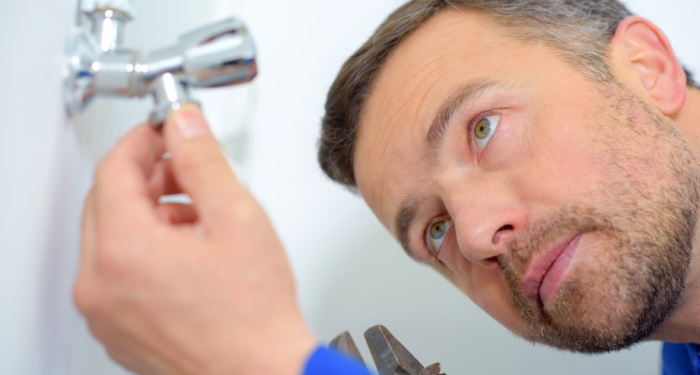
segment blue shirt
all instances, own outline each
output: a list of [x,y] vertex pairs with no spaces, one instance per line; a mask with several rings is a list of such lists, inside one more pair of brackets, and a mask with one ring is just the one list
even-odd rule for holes
[[308,360],[304,369],[303,375],[373,375],[363,364],[356,360],[346,356],[335,350],[320,345],[311,355]]
[[696,344],[686,344],[664,343],[662,353],[662,375],[700,375],[700,347]]
[[[309,358],[304,369],[303,375],[371,375],[367,368],[355,360],[345,356],[337,351],[327,348],[323,346],[319,346]],[[700,346],[696,344],[686,344],[664,343],[662,353],[662,375],[700,375]]]

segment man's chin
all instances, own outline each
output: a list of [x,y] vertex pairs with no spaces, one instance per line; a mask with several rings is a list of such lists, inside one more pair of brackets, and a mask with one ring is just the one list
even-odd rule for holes
[[550,333],[534,334],[525,338],[532,342],[546,345],[558,349],[572,352],[588,354],[596,354],[612,352],[629,348],[640,342],[644,341],[644,337],[625,337],[621,340],[619,336],[599,336],[595,331],[570,331],[565,334],[554,334]]
[[570,311],[563,319],[556,313],[552,315],[542,314],[533,322],[529,324],[529,328],[523,336],[527,340],[567,351],[592,354],[622,350],[633,346],[647,339],[656,329],[658,325],[639,325],[638,322],[646,320],[638,314],[618,315],[616,320],[609,317],[619,314],[619,310],[614,312],[601,310],[594,312],[584,310]]

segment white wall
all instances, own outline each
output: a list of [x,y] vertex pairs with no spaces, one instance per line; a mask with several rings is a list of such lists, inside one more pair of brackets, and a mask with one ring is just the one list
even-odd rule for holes
[[[362,201],[327,180],[316,165],[315,146],[325,93],[341,64],[400,1],[394,0],[226,0],[138,1],[138,15],[127,31],[127,43],[134,48],[149,49],[173,43],[179,34],[201,24],[236,13],[247,22],[258,43],[261,75],[254,85],[244,88],[220,90],[203,95],[205,109],[227,149],[236,151],[236,129],[249,125],[251,139],[246,168],[247,180],[272,217],[287,248],[297,276],[302,308],[319,337],[326,340],[349,328],[363,350],[362,331],[375,323],[385,324],[424,362],[440,361],[448,374],[472,373],[503,374],[559,374],[565,367],[570,374],[609,373],[657,374],[658,344],[644,344],[630,351],[605,356],[587,357],[556,352],[522,342],[493,322],[432,271],[412,263],[374,219]],[[0,25],[3,79],[0,94],[5,121],[0,125],[0,347],[0,374],[125,374],[109,361],[70,306],[70,289],[78,253],[79,215],[93,165],[116,139],[151,110],[149,101],[99,100],[83,115],[68,122],[63,118],[59,89],[63,40],[73,20],[74,0],[3,1],[0,12],[7,17]],[[700,74],[700,50],[696,47],[700,24],[694,19],[700,12],[698,0],[629,0],[630,7],[654,20],[668,32],[681,57]]]
[[63,121],[59,90],[61,60],[64,38],[72,21],[73,0],[57,1],[42,0],[38,2],[6,1],[0,5],[3,20],[0,24],[0,68],[2,73],[0,97],[3,119],[0,123],[0,299],[0,374],[60,374],[67,363],[67,351],[72,309],[67,294],[71,282],[77,251],[78,209],[87,181],[72,131]]

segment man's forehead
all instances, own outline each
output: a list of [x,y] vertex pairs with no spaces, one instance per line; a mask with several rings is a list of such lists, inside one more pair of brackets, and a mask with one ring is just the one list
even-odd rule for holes
[[[355,173],[359,189],[363,197],[380,220],[392,233],[397,234],[396,219],[399,215],[400,206],[407,206],[403,202],[421,190],[421,185],[429,183],[422,156],[427,153],[423,143],[433,117],[449,89],[443,82],[449,82],[451,73],[465,73],[461,67],[451,64],[453,71],[446,67],[455,56],[454,44],[462,44],[458,50],[463,59],[471,50],[486,51],[489,37],[483,30],[494,23],[489,17],[477,12],[458,9],[440,12],[400,44],[387,59],[376,79],[364,107],[357,134],[355,156]],[[477,77],[480,73],[473,70],[467,73]],[[397,166],[410,166],[410,168],[397,168]]]

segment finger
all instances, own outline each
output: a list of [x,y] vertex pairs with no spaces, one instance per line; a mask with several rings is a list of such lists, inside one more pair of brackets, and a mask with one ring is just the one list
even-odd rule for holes
[[187,106],[182,109],[171,114],[165,123],[164,132],[167,148],[171,156],[171,168],[179,186],[191,197],[205,228],[215,230],[220,227],[224,227],[230,218],[233,207],[239,207],[247,202],[247,191],[237,180],[227,160],[221,151],[220,146],[198,108],[194,106]]
[[166,203],[160,205],[157,210],[157,214],[160,220],[163,222],[175,225],[182,224],[191,224],[197,222],[198,218],[198,215],[195,209],[192,205],[175,203]]
[[125,225],[138,225],[146,220],[155,220],[154,204],[151,198],[148,184],[155,167],[160,160],[164,150],[164,144],[161,136],[158,131],[148,124],[143,124],[136,127],[120,140],[98,166],[95,176],[95,189],[94,198],[96,221],[98,226],[103,220],[111,224],[113,229]]
[[86,198],[83,210],[81,238],[81,256],[77,275],[72,290],[72,299],[77,309],[82,312],[87,311],[93,302],[89,295],[90,293],[89,288],[93,286],[94,266],[95,250],[96,252],[94,209],[94,189],[91,189]]
[[178,184],[172,173],[169,159],[163,159],[156,164],[148,184],[149,188],[150,196],[154,203],[157,203],[160,198],[167,195],[183,194],[183,190]]
[[80,272],[82,273],[92,267],[95,249],[95,240],[94,205],[93,199],[94,193],[92,189],[91,189],[86,198],[84,206],[82,220],[81,243],[81,249]]

